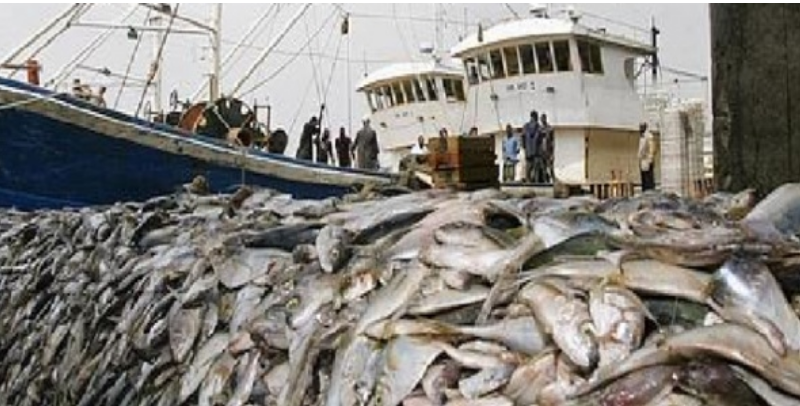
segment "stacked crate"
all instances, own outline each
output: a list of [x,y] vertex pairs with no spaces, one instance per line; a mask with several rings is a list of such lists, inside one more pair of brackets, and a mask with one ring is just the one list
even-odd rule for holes
[[456,137],[448,137],[446,149],[441,151],[439,138],[430,139],[428,144],[429,156],[429,164],[431,168],[434,186],[438,188],[444,188],[451,187],[462,190],[471,190],[488,187],[494,187],[498,185],[499,173],[495,152],[494,139],[490,137],[471,137],[460,136]]
[[660,142],[661,162],[661,189],[666,192],[671,192],[682,196],[689,197],[697,195],[696,183],[704,181],[703,146],[703,138],[705,129],[702,104],[698,102],[687,102],[676,107],[665,109],[661,125],[662,129]]

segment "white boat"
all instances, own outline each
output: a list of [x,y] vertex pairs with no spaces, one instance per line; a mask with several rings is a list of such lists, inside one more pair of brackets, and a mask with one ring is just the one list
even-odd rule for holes
[[[554,173],[560,182],[578,185],[611,181],[613,172],[618,180],[638,183],[639,173],[636,156],[638,149],[638,126],[645,118],[643,103],[637,92],[636,78],[642,59],[655,54],[656,48],[642,40],[613,34],[607,30],[584,26],[578,13],[569,12],[562,18],[550,17],[544,8],[534,8],[528,18],[505,21],[472,34],[454,46],[448,55],[462,65],[459,74],[452,67],[452,62],[439,67],[435,61],[427,64],[390,66],[370,75],[360,87],[372,105],[372,121],[380,123],[382,150],[388,157],[384,165],[395,164],[399,152],[413,144],[422,132],[429,138],[435,136],[439,126],[445,124],[451,134],[464,134],[475,126],[480,136],[495,137],[499,163],[500,144],[508,124],[519,130],[526,123],[532,110],[546,114],[555,129]],[[447,80],[455,84],[454,98],[445,102],[420,99],[412,89],[426,88],[432,78],[438,86],[444,87]],[[463,100],[460,85],[464,83]],[[522,171],[518,165],[518,180]],[[428,120],[433,115],[437,120]]]

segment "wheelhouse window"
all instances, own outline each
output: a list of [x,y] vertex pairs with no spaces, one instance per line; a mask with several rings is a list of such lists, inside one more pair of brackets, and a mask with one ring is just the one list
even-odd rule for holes
[[401,105],[405,104],[406,101],[400,85],[398,82],[395,83],[391,85],[396,105]]
[[522,64],[522,70],[523,74],[536,74],[536,66],[533,46],[529,44],[524,44],[519,46],[519,53]]
[[463,80],[453,80],[454,84],[455,96],[457,101],[465,101],[466,99],[465,97],[464,84]]
[[503,60],[502,55],[500,50],[494,50],[490,52],[491,70],[493,79],[501,79],[505,77],[505,72]]
[[404,93],[406,95],[408,103],[412,103],[416,101],[416,99],[413,90],[412,84],[410,80],[406,80],[402,82]]
[[395,104],[395,100],[392,94],[392,90],[390,86],[384,86],[382,92],[384,99],[386,108],[393,107]]
[[426,101],[424,92],[419,80],[417,79],[412,79],[412,81],[414,88],[414,92],[416,96],[417,101],[422,102]]
[[481,81],[481,82],[490,80],[491,75],[490,74],[491,70],[490,69],[489,63],[485,55],[478,57],[478,71]]
[[453,80],[446,78],[442,80],[443,88],[446,98],[447,101],[452,101],[456,99],[455,90],[455,85]]
[[469,85],[475,85],[480,82],[478,72],[478,65],[475,58],[467,58],[464,63],[467,77]]
[[431,101],[436,101],[439,99],[437,86],[434,78],[426,77],[425,80],[428,93],[428,100]]
[[578,51],[582,66],[581,68],[584,73],[601,74],[603,73],[602,57],[600,45],[583,40],[578,40]]
[[373,112],[377,111],[378,99],[378,95],[372,91],[370,90],[366,90],[365,92],[370,110]]
[[517,76],[520,74],[520,67],[517,49],[516,47],[507,47],[503,49],[503,51],[507,72],[506,72],[508,77]]
[[538,69],[539,73],[549,73],[554,71],[554,65],[549,42],[535,44],[535,51],[538,64]]
[[569,41],[565,40],[558,41],[553,41],[553,49],[555,58],[556,66],[558,72],[566,72],[572,70],[571,63]]

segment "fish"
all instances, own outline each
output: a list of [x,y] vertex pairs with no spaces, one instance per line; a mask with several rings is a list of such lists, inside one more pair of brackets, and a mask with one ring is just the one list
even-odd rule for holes
[[183,403],[195,392],[210,370],[214,362],[223,352],[231,339],[227,333],[217,333],[206,341],[194,357],[188,370],[182,378],[180,382],[180,389],[178,397],[178,403]]
[[198,406],[212,406],[215,397],[219,396],[223,391],[234,371],[237,359],[231,354],[226,352],[221,355],[212,365],[200,388],[198,395]]
[[549,333],[556,344],[573,363],[581,368],[588,369],[593,367],[598,361],[598,345],[593,333],[595,329],[590,313],[588,304],[583,300],[572,293],[564,284],[554,280],[530,283],[522,289],[519,296],[522,301],[530,306],[545,332]]
[[783,357],[776,353],[767,340],[758,333],[746,327],[729,323],[724,323],[705,327],[700,327],[668,337],[663,342],[636,350],[621,363],[600,368],[594,373],[592,379],[575,392],[579,395],[586,394],[620,377],[639,369],[649,366],[674,362],[681,359],[690,360],[697,357],[712,356],[752,369],[768,380],[776,387],[795,396],[800,395],[800,361],[795,357]]
[[172,353],[173,359],[180,363],[184,361],[193,347],[202,328],[203,309],[199,307],[195,308],[186,309],[179,307],[168,317],[168,322],[169,342]]
[[788,183],[777,188],[757,204],[753,208],[741,222],[746,225],[757,223],[768,224],[772,229],[785,236],[796,236],[800,235],[800,194],[800,183]]
[[436,343],[421,339],[401,336],[393,340],[388,344],[384,353],[383,369],[377,385],[375,396],[370,404],[390,406],[399,405],[405,397],[409,395],[422,379],[428,367],[443,350]]
[[640,346],[645,332],[645,318],[648,312],[644,303],[632,292],[623,287],[616,286],[609,284],[601,284],[590,291],[589,300],[589,311],[591,316],[593,328],[593,334],[598,343],[599,366],[609,365],[620,361],[629,355],[632,351]]
[[502,393],[516,404],[537,404],[539,396],[545,387],[556,380],[556,355],[554,350],[550,349],[542,352],[516,368],[512,374],[507,385],[503,388]]
[[324,271],[329,273],[340,270],[350,258],[352,251],[350,244],[354,236],[342,226],[335,224],[328,224],[321,229],[316,239],[315,244],[320,265]]
[[584,397],[570,400],[564,404],[569,406],[596,405],[606,406],[617,405],[646,406],[654,402],[658,402],[672,392],[673,388],[677,386],[677,375],[680,368],[670,365],[654,365],[637,370],[618,379],[599,392],[594,392]]
[[493,392],[499,389],[507,383],[516,368],[514,365],[507,364],[496,368],[489,368],[482,370],[475,374],[467,378],[460,380],[458,384],[459,391],[466,399],[476,399]]
[[730,259],[715,273],[709,286],[710,299],[723,307],[739,311],[746,316],[750,314],[767,320],[781,332],[786,345],[791,349],[796,351],[800,350],[800,320],[788,301],[773,275],[764,263],[756,259],[748,257],[735,256]]
[[445,389],[454,387],[457,385],[460,374],[460,369],[456,362],[446,361],[445,362],[431,366],[425,374],[422,380],[422,388],[428,400],[435,405],[443,405],[446,401]]

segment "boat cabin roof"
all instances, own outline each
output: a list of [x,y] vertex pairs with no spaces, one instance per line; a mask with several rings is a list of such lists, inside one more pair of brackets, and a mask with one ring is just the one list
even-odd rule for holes
[[473,33],[451,49],[451,56],[458,58],[464,58],[484,49],[494,47],[498,44],[539,37],[568,36],[588,37],[602,42],[619,46],[638,54],[648,54],[654,52],[655,48],[645,43],[623,36],[612,34],[603,29],[594,29],[568,20],[556,18],[530,18],[519,20],[514,20],[501,23],[484,30],[482,41],[478,41],[478,33]]
[[362,91],[402,79],[421,76],[449,77],[464,78],[463,68],[454,61],[429,61],[427,62],[421,62],[399,63],[386,66],[375,71],[363,79],[358,85],[357,90]]

